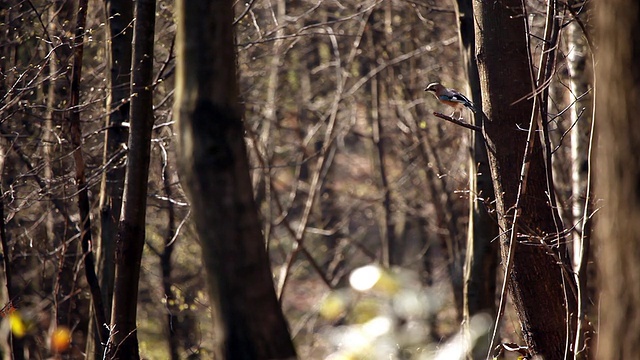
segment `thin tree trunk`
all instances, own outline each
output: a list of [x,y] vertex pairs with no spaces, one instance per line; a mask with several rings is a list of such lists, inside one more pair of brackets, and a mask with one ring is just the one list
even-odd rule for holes
[[[385,69],[386,76],[375,75],[372,79],[371,85],[371,95],[372,105],[371,109],[372,125],[372,132],[374,151],[374,163],[379,169],[379,186],[383,192],[382,201],[382,211],[380,227],[383,247],[382,252],[382,258],[383,264],[389,267],[402,264],[402,245],[396,235],[396,225],[393,217],[394,213],[392,191],[389,179],[388,159],[389,140],[386,135],[383,120],[387,116],[383,113],[385,105],[388,107],[389,94],[384,91],[392,91],[392,86],[385,83],[384,79],[395,79],[394,68],[389,67]],[[394,53],[393,31],[392,22],[393,12],[392,1],[387,1],[383,9],[373,12],[370,19],[374,19],[377,14],[383,17],[384,29],[384,35],[372,30],[372,41],[377,42],[375,38],[380,40],[379,44],[382,57],[387,61],[388,53]],[[371,46],[373,53],[371,59],[378,59],[376,46]]]
[[[129,120],[129,106],[131,59],[133,30],[131,25],[133,17],[133,2],[129,0],[107,0],[105,4],[107,31],[110,41],[106,41],[107,62],[110,70],[107,77],[106,130],[104,144],[103,163],[108,164],[102,176],[100,191],[100,231],[99,244],[97,248],[97,271],[100,277],[100,286],[106,315],[110,315],[112,302],[115,272],[115,242],[121,212],[125,173],[124,156],[127,134],[127,128],[122,125]],[[98,328],[104,328],[103,324],[95,324],[92,316],[89,328],[89,333],[86,353],[89,358],[102,358],[103,352],[102,346],[95,346],[99,343],[97,336],[93,336]]]
[[296,356],[273,286],[272,277],[250,181],[236,75],[232,1],[181,0],[177,2],[178,25],[177,46],[177,72],[176,111],[179,133],[179,161],[183,186],[190,199],[208,278],[216,338],[213,345],[216,359],[288,359]]
[[178,351],[179,340],[177,328],[178,326],[178,317],[173,313],[179,311],[175,303],[175,295],[172,286],[172,266],[171,259],[174,248],[174,237],[176,233],[175,218],[175,206],[173,202],[173,193],[171,183],[171,175],[169,171],[168,160],[168,153],[163,149],[162,174],[163,186],[167,199],[168,227],[163,250],[160,256],[160,262],[162,277],[162,281],[167,310],[167,331],[169,351],[172,360],[176,360],[180,359]]
[[[592,357],[591,335],[593,331],[586,316],[591,308],[590,295],[595,294],[596,278],[596,265],[591,251],[593,222],[590,217],[594,207],[591,198],[593,184],[592,177],[593,125],[594,83],[595,79],[593,71],[594,55],[590,45],[592,25],[592,3],[588,1],[579,6],[580,12],[572,11],[573,19],[567,26],[567,35],[569,51],[567,56],[572,98],[575,102],[571,110],[571,146],[570,150],[571,168],[571,218],[576,230],[572,232],[573,262],[579,296],[577,313],[578,325],[574,346],[582,359]],[[575,5],[570,1],[569,8]]]
[[640,213],[640,163],[638,159],[638,149],[640,145],[640,127],[637,122],[640,111],[640,69],[637,65],[640,54],[640,6],[636,0],[616,0],[600,3],[596,9],[598,44],[596,74],[597,78],[596,113],[597,128],[600,137],[596,161],[597,172],[596,189],[599,198],[605,200],[596,223],[599,257],[598,266],[600,270],[599,283],[601,292],[598,357],[602,359],[631,359],[637,357],[640,340],[640,318],[637,313],[640,302]]
[[[591,81],[590,52],[585,34],[576,19],[567,25],[567,36],[569,51],[567,58],[567,68],[569,73],[571,90],[575,102],[571,111],[571,122],[574,127],[571,132],[571,161],[572,217],[575,224],[575,230],[572,235],[573,243],[574,265],[580,256],[582,245],[582,217],[584,213],[586,188],[588,168],[588,152],[592,113],[592,94],[589,93],[592,87]],[[586,22],[586,15],[581,20]]]
[[[498,263],[499,242],[495,241],[499,235],[499,230],[496,219],[490,215],[489,209],[495,198],[487,152],[482,133],[475,131],[471,133],[470,147],[469,182],[469,220],[463,285],[464,289],[463,323],[465,327],[465,335],[470,336],[472,330],[481,333],[483,329],[469,329],[471,317],[483,313],[495,314],[496,275]],[[468,80],[472,101],[482,115],[482,101],[480,84],[475,54],[475,39],[472,0],[456,0],[456,9],[459,29],[460,47]],[[468,337],[469,351],[469,357],[477,359],[484,359],[488,350],[488,339],[478,339],[475,344],[471,343],[472,339]],[[484,118],[480,115],[474,115],[472,124],[482,128]]]
[[[575,294],[566,289],[574,289],[573,277],[568,276],[571,268],[564,246],[564,239],[557,224],[557,210],[550,205],[547,177],[548,172],[539,136],[529,136],[518,128],[530,122],[534,102],[526,97],[533,89],[527,44],[524,9],[520,0],[504,0],[500,2],[474,2],[474,15],[476,27],[477,55],[483,98],[483,107],[487,117],[484,124],[490,163],[493,178],[499,224],[502,229],[512,229],[513,217],[518,216],[517,236],[512,237],[509,231],[503,231],[501,238],[502,258],[506,268],[509,291],[522,327],[522,335],[531,354],[543,356],[546,360],[563,359],[571,352],[568,347],[576,319],[567,317],[576,310]],[[527,146],[529,155],[524,168],[522,160]],[[531,130],[537,122],[534,118]]]
[[[80,219],[81,241],[86,279],[89,285],[96,321],[101,324],[107,323],[98,280],[95,271],[95,266],[93,254],[91,247],[92,240],[90,212],[90,204],[88,194],[88,185],[86,181],[84,160],[82,152],[83,139],[80,124],[80,83],[82,71],[82,61],[84,45],[84,39],[88,0],[79,1],[77,16],[74,46],[74,55],[71,70],[70,97],[69,106],[71,110],[69,117],[71,143],[73,147],[73,156],[75,163],[75,178],[78,189],[78,204]],[[108,333],[104,330],[99,332],[101,341],[105,341]]]
[[154,120],[152,98],[154,29],[156,0],[137,0],[135,10],[135,24],[134,28],[130,116],[131,121],[122,212],[116,242],[116,267],[111,319],[111,335],[108,347],[108,357],[118,359],[138,359],[139,355],[136,325],[138,289],[142,252],[144,248],[147,187],[149,168],[151,136]]
[[374,166],[379,169],[379,186],[383,193],[382,208],[382,213],[379,218],[380,222],[379,226],[381,238],[381,261],[384,266],[389,267],[397,265],[400,260],[398,254],[395,237],[395,231],[392,220],[391,197],[391,190],[389,184],[387,171],[385,163],[385,146],[384,131],[380,111],[380,86],[377,74],[371,79],[370,88],[371,106],[370,111],[372,134],[373,147],[372,152]]

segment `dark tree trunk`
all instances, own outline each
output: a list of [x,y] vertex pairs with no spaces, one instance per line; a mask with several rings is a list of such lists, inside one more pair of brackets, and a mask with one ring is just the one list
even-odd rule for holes
[[[504,0],[499,2],[474,2],[474,13],[476,21],[477,57],[483,97],[483,108],[487,116],[485,127],[490,164],[493,178],[499,224],[502,229],[501,244],[503,264],[509,264],[509,253],[513,251],[511,268],[507,265],[508,288],[521,324],[523,337],[532,354],[542,356],[547,360],[564,359],[569,335],[566,330],[575,326],[575,316],[568,320],[567,315],[575,312],[576,305],[575,294],[571,292],[573,278],[567,275],[571,269],[557,221],[557,214],[548,195],[547,171],[541,142],[538,135],[533,136],[525,194],[515,208],[528,133],[520,129],[529,127],[534,102],[526,97],[533,89],[528,54],[524,11],[520,0]],[[510,230],[515,212],[519,217],[515,243],[510,247]]]
[[238,96],[233,27],[233,1],[182,0],[177,3],[178,24],[177,49],[176,114],[178,125],[178,149],[182,183],[190,199],[195,222],[202,246],[203,258],[208,276],[216,339],[214,346],[216,358],[239,359],[284,359],[296,357],[286,323],[274,291],[271,271],[252,190],[244,140],[244,131]]
[[144,247],[147,188],[150,154],[150,143],[154,119],[152,106],[153,56],[155,16],[155,0],[137,0],[135,10],[135,20],[133,43],[133,49],[130,116],[131,120],[122,213],[116,243],[116,267],[111,319],[111,336],[108,347],[108,357],[119,359],[139,359],[136,325],[138,285],[142,253]]
[[[125,173],[124,156],[124,147],[127,137],[127,128],[121,125],[129,120],[129,107],[131,59],[133,29],[131,25],[133,17],[133,2],[129,0],[109,0],[105,2],[107,33],[112,41],[106,41],[107,62],[110,69],[107,79],[108,83],[107,88],[108,93],[106,107],[107,114],[104,152],[103,157],[104,164],[108,164],[102,177],[100,192],[100,236],[97,257],[97,270],[100,277],[100,285],[106,314],[111,314],[111,304],[113,293],[115,270],[115,241],[121,212]],[[103,326],[92,321],[87,347],[87,357],[101,359],[103,350],[96,338],[92,334],[99,328]]]
[[602,293],[598,356],[603,359],[629,359],[637,357],[640,340],[640,326],[638,311],[640,300],[640,283],[637,278],[640,272],[640,163],[637,156],[640,145],[640,127],[638,121],[640,110],[640,69],[637,64],[640,57],[640,7],[637,1],[628,0],[602,1],[596,9],[598,42],[596,74],[598,83],[596,98],[596,119],[600,137],[596,161],[597,170],[596,189],[599,198],[604,199],[600,217],[596,221],[600,273],[599,280]]
[[[84,262],[85,276],[88,283],[96,321],[102,324],[106,323],[106,318],[98,281],[95,271],[95,264],[91,246],[92,238],[89,193],[85,172],[86,170],[82,148],[83,139],[80,123],[80,83],[82,71],[84,43],[88,0],[81,0],[78,6],[75,34],[73,63],[71,69],[70,97],[69,106],[71,110],[69,114],[70,135],[75,165],[75,179],[78,190],[78,205],[80,220],[82,255]],[[102,328],[100,339],[106,342],[107,334],[106,329]],[[79,343],[82,348],[87,344]]]

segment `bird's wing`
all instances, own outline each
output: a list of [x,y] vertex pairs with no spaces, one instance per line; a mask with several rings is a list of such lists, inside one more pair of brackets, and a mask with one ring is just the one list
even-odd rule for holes
[[462,94],[455,91],[448,90],[450,91],[445,92],[438,97],[442,100],[443,100],[456,102],[464,104],[470,104],[471,102],[469,99]]
[[462,104],[464,106],[470,109],[474,112],[476,111],[474,105],[467,97],[460,93],[452,89],[448,89],[442,93],[439,97],[440,101],[445,101]]

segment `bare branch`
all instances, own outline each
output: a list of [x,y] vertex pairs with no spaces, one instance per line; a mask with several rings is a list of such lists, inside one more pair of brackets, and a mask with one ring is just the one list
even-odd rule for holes
[[459,126],[475,131],[482,132],[482,127],[477,126],[463,121],[462,120],[453,118],[453,117],[442,114],[443,113],[434,112],[433,115],[437,117],[450,122]]

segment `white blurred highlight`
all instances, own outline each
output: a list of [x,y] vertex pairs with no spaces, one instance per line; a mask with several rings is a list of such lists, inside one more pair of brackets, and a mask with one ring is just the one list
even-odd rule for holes
[[378,266],[374,265],[367,265],[354,270],[351,274],[349,278],[350,285],[356,290],[361,291],[367,291],[371,289],[378,282],[382,275],[382,270]]

